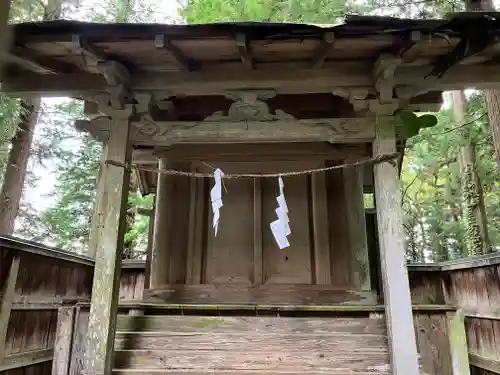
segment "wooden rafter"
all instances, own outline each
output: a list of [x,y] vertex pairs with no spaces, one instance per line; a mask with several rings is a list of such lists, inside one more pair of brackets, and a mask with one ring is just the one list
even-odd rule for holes
[[236,46],[237,46],[241,61],[247,68],[252,69],[253,67],[253,59],[251,51],[249,44],[250,44],[248,39],[245,34],[239,32],[236,36]]
[[99,61],[105,61],[109,58],[106,53],[90,43],[78,35],[73,35],[72,40],[73,50],[77,53],[82,55],[85,59],[85,65],[88,67],[92,67],[96,66]]
[[38,52],[27,48],[18,46],[11,49],[6,58],[8,62],[22,67],[23,68],[33,72],[47,74],[62,74],[76,71],[73,65],[40,55]]
[[194,66],[193,62],[188,59],[179,48],[172,43],[165,35],[156,35],[154,40],[155,46],[157,49],[165,51],[168,56],[178,66],[181,71],[188,72],[194,70]]
[[334,47],[335,39],[335,34],[332,32],[326,32],[323,36],[321,43],[313,59],[312,67],[317,69],[322,67],[328,55]]

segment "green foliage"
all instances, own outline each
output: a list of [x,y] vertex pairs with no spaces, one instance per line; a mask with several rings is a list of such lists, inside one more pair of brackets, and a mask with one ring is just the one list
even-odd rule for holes
[[255,21],[333,24],[339,22],[346,13],[358,11],[360,7],[353,1],[347,1],[335,0],[331,1],[321,0],[311,0],[307,1],[291,0],[284,1],[278,0],[265,1],[261,0],[189,0],[186,6],[181,13],[189,23],[203,23],[237,21]]
[[500,175],[496,165],[482,95],[476,94],[470,98],[466,124],[455,124],[451,108],[445,108],[436,114],[438,122],[435,127],[421,130],[419,134],[408,140],[402,175],[403,207],[405,215],[405,227],[408,244],[408,258],[413,261],[435,261],[453,259],[471,255],[467,249],[471,246],[477,250],[478,237],[471,233],[478,233],[468,207],[475,202],[476,197],[470,196],[471,186],[470,180],[463,177],[457,162],[460,147],[469,139],[474,144],[477,155],[476,167],[482,185],[488,220],[488,226],[491,244],[498,249],[500,242],[499,229],[499,211],[500,192],[498,185]]

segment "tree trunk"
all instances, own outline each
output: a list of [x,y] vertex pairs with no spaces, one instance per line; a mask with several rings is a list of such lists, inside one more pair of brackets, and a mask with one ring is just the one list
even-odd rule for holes
[[[464,143],[460,150],[458,161],[460,167],[462,178],[461,184],[463,197],[463,206],[464,212],[463,217],[466,228],[465,239],[467,247],[467,255],[470,256],[488,253],[490,250],[483,193],[476,167],[475,158],[475,149],[470,138],[467,135]],[[464,108],[465,102],[463,92],[459,91],[453,91],[452,95],[455,121],[459,124],[463,124],[465,120],[465,112]]]
[[15,222],[19,207],[22,194],[33,135],[40,107],[40,99],[36,99],[29,102],[25,101],[21,103],[21,120],[18,126],[18,130],[11,142],[11,148],[9,153],[7,166],[4,177],[4,181],[0,196],[0,233],[13,234],[15,227]]
[[[15,227],[15,223],[18,213],[23,190],[30,153],[31,146],[40,108],[41,98],[39,98],[21,101],[21,109],[22,111],[17,131],[11,142],[11,148],[9,154],[8,161],[0,196],[0,233],[13,234]],[[54,20],[60,18],[61,12],[62,0],[49,0],[45,10],[43,21]]]
[[[489,121],[489,126],[495,151],[498,168],[500,169],[500,90],[485,90],[484,92]],[[492,0],[465,0],[465,6],[467,11],[474,12],[495,12],[495,7]]]

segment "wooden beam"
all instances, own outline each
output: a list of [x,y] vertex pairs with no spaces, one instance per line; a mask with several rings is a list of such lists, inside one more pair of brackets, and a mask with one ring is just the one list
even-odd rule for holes
[[[235,144],[216,144],[174,145],[168,148],[155,151],[159,157],[165,157],[169,160],[176,161],[248,161],[249,156],[254,161],[272,162],[279,161],[322,160],[336,160],[345,158],[348,154],[354,157],[363,157],[370,156],[370,151],[368,146],[357,144],[333,144],[317,142],[302,142],[286,143],[281,142],[277,143],[265,143],[259,144],[255,143]],[[256,147],[259,147],[259,153],[255,154]]]
[[[156,121],[153,131],[140,122],[133,122],[133,129],[130,140],[134,145],[149,146],[168,146],[178,143],[214,143],[284,142],[307,142],[318,141],[334,143],[364,143],[373,141],[375,134],[374,118],[366,117],[358,117],[356,118],[340,118],[293,120],[261,121],[206,121],[202,122],[188,121]],[[105,128],[109,125],[109,120],[103,116],[90,121],[78,120],[74,125],[81,129],[87,129],[91,132],[95,129],[100,133],[105,132]]]
[[71,360],[71,355],[75,322],[75,318],[76,308],[72,306],[73,307],[62,307],[58,309],[56,335],[54,345],[54,350],[52,366],[52,375],[69,375],[69,371]]
[[[383,163],[374,166],[375,191],[381,267],[388,336],[391,358],[392,374],[397,375],[419,375],[418,355],[413,320],[409,282],[406,267],[402,208],[397,164]],[[376,138],[373,144],[373,151],[374,157],[396,151],[396,143],[394,123],[378,119],[376,131]]]
[[[150,280],[151,288],[155,288],[169,283],[170,277],[170,271],[169,236],[171,229],[171,221],[172,215],[169,211],[171,207],[172,189],[171,180],[167,174],[158,173],[158,178],[157,187],[155,208],[153,250],[152,264]],[[169,166],[166,158],[160,158],[159,165],[159,170],[168,169]]]
[[77,35],[72,35],[72,43],[74,52],[80,54],[84,57],[90,58],[93,61],[90,63],[85,58],[85,64],[89,67],[96,67],[99,61],[105,61],[109,58],[107,54],[102,50],[98,48],[82,38],[81,36]]
[[317,69],[323,67],[325,61],[328,55],[332,50],[334,48],[335,36],[334,32],[326,32],[323,36],[322,40],[318,49],[314,56],[313,61],[312,68]]
[[488,358],[476,353],[469,353],[469,361],[472,366],[478,367],[492,373],[492,374],[496,374],[500,373],[500,361],[496,359],[490,358]]
[[6,357],[4,361],[0,366],[0,372],[14,369],[25,368],[33,365],[42,363],[52,361],[53,357],[53,351],[52,347],[47,349],[43,349],[31,351],[12,354]]
[[15,289],[19,272],[20,261],[21,259],[20,254],[10,250],[7,256],[5,269],[9,271],[5,276],[5,278],[1,286],[0,313],[0,363],[4,362],[5,354],[5,350],[7,335],[7,333],[10,317],[15,294]]
[[176,46],[164,35],[156,35],[154,41],[156,49],[165,51],[168,56],[178,67],[181,71],[188,72],[193,70],[193,65],[191,61],[186,57],[180,49]]
[[253,60],[251,50],[249,46],[249,42],[245,34],[239,33],[236,36],[236,45],[238,49],[239,55],[240,53],[240,58],[244,66],[250,69],[253,69]]
[[[101,374],[110,374],[112,367],[114,340],[119,293],[119,281],[121,273],[121,256],[125,234],[126,204],[130,181],[130,171],[126,169],[107,164],[105,164],[103,172],[104,186],[103,192],[102,217],[103,226],[97,242],[91,305],[88,328],[84,346],[84,373]],[[129,107],[122,111],[122,116],[113,119],[108,142],[105,151],[105,160],[112,160],[127,164],[131,162],[132,149],[129,142],[130,116],[133,112]]]
[[20,66],[23,68],[36,73],[51,74],[63,74],[78,71],[77,67],[42,55],[36,51],[23,47],[18,46],[11,49],[9,53],[6,57],[6,62]]
[[468,356],[467,337],[465,329],[464,316],[463,311],[457,310],[459,311],[446,313],[447,319],[448,336],[452,363],[453,375],[470,375],[470,370]]

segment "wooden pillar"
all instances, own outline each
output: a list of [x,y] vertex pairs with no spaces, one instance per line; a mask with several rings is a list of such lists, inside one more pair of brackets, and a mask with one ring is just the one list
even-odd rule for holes
[[[413,320],[409,283],[405,259],[405,249],[403,225],[403,217],[397,164],[383,163],[374,166],[376,207],[380,248],[381,270],[384,294],[385,312],[391,357],[392,375],[419,375],[418,355]],[[396,145],[394,123],[389,119],[377,119],[376,130],[376,136],[373,146],[374,157],[384,154],[396,152]]]
[[[154,227],[152,258],[150,281],[151,288],[157,288],[163,285],[169,284],[170,268],[170,260],[168,244],[170,228],[170,219],[171,215],[169,211],[170,209],[169,199],[171,189],[169,176],[163,173],[158,173],[155,210]],[[162,170],[168,169],[168,164],[166,158],[160,158],[159,163],[159,169]]]
[[351,284],[355,286],[358,290],[371,291],[370,272],[367,239],[364,203],[363,180],[364,171],[362,166],[351,168],[347,168],[343,170],[343,176],[346,205],[346,218],[348,225],[348,233],[350,253]]
[[77,308],[75,307],[61,307],[58,311],[56,334],[54,345],[54,351],[52,365],[52,375],[68,375],[70,370],[72,345],[74,336],[75,320]]
[[149,289],[151,284],[151,269],[153,249],[154,224],[155,220],[155,203],[153,203],[153,208],[151,213],[149,216],[148,235],[148,239],[146,253],[145,272],[144,285],[144,289]]
[[[128,196],[130,177],[130,170],[106,163],[103,169],[104,186],[100,204],[103,226],[99,235],[95,252],[96,256],[88,329],[84,346],[84,375],[111,375],[119,293],[119,283],[121,271],[121,256],[123,251],[126,214],[126,204]],[[133,111],[125,109],[116,114],[111,121],[108,143],[105,150],[105,159],[128,165],[131,161],[131,147],[129,143],[130,117]]]
[[95,254],[98,244],[98,237],[102,230],[103,224],[103,217],[102,213],[103,213],[102,207],[99,206],[102,204],[102,198],[104,191],[104,179],[103,175],[105,167],[104,160],[105,162],[105,153],[103,152],[101,159],[101,163],[96,179],[96,191],[91,221],[91,225],[88,244],[87,255],[95,259],[96,252]]

